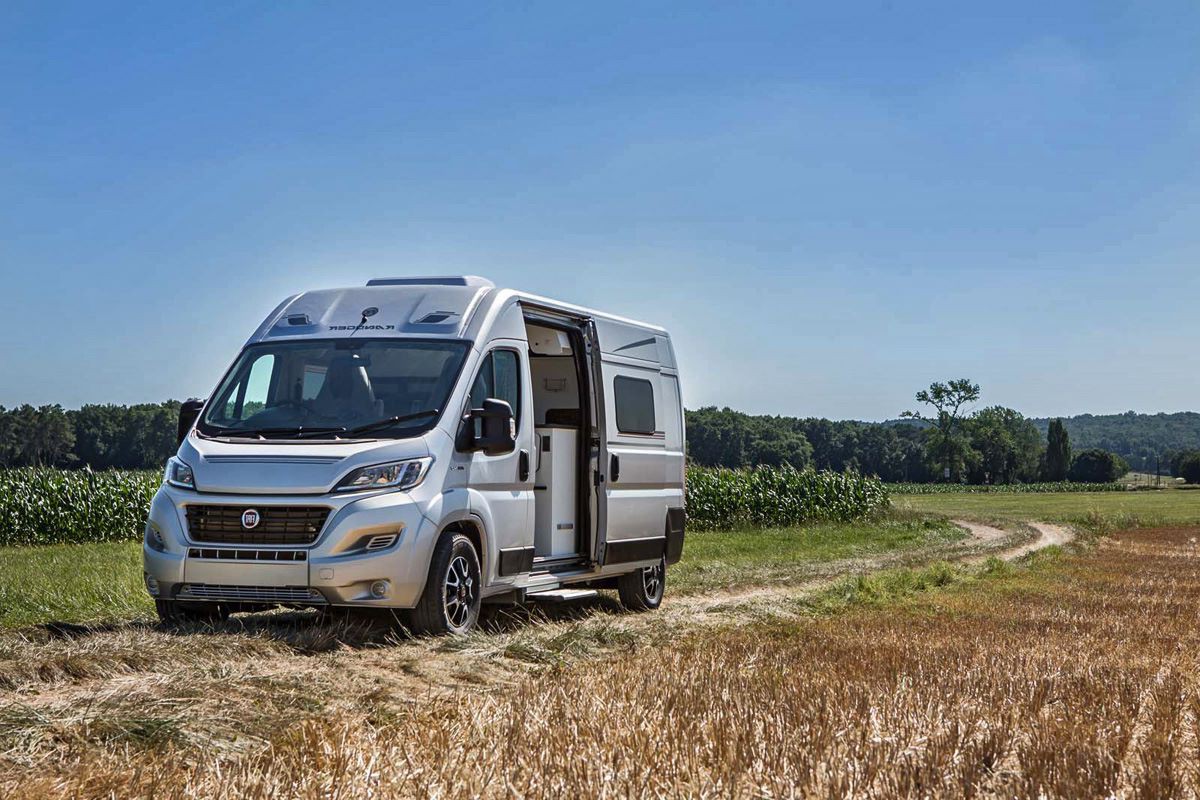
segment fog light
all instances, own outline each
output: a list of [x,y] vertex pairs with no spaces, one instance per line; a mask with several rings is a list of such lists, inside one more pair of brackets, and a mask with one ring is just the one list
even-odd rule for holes
[[148,574],[144,574],[146,588],[149,594],[153,596],[158,596],[160,591],[159,583],[156,578],[153,577]]
[[373,598],[380,599],[386,597],[390,589],[389,581],[385,580],[379,580],[372,583],[370,587],[370,592]]

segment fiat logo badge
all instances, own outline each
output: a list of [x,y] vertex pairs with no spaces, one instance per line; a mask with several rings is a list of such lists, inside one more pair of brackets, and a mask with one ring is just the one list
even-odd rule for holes
[[255,509],[246,509],[241,516],[241,523],[243,528],[247,530],[255,528],[259,523],[261,519],[260,513]]

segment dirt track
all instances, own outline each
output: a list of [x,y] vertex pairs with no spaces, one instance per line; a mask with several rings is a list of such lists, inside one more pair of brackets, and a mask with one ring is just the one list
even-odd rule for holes
[[[1036,537],[1017,546],[1003,549],[983,555],[974,556],[965,560],[972,561],[980,560],[990,555],[994,555],[1007,560],[1013,560],[1046,547],[1066,545],[1074,539],[1074,533],[1070,528],[1060,525],[1039,522],[1026,524],[1036,533]],[[1007,539],[1011,536],[1010,532],[982,523],[966,520],[953,520],[954,524],[967,530],[974,539],[986,547]]]

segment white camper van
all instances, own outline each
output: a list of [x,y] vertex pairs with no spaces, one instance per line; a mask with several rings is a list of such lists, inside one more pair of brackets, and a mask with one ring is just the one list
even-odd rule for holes
[[589,588],[616,587],[625,606],[639,611],[658,607],[664,594],[666,566],[680,559],[684,533],[684,423],[676,361],[668,333],[661,328],[510,290],[476,277],[377,279],[362,287],[305,292],[286,299],[261,323],[208,400],[186,403],[180,417],[180,447],[152,504],[144,541],[145,582],[163,620],[203,619],[273,606],[406,608],[413,629],[428,633],[462,633],[477,623],[481,603],[573,596]]

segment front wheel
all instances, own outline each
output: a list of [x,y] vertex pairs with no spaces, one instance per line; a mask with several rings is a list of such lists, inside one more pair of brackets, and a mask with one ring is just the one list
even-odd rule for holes
[[657,609],[661,604],[665,590],[665,557],[656,564],[619,577],[617,587],[622,606],[632,611],[645,611]]
[[479,559],[471,540],[459,533],[443,537],[437,544],[431,562],[429,577],[420,599],[410,615],[414,633],[432,635],[465,634],[474,628],[479,618],[481,603],[481,573]]

